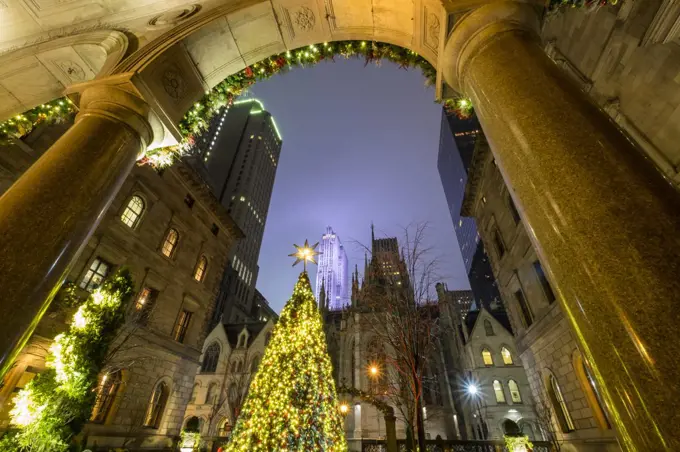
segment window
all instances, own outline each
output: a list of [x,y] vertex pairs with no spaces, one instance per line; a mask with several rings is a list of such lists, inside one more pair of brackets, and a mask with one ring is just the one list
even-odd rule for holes
[[494,244],[496,248],[496,250],[498,254],[499,259],[503,257],[505,253],[505,246],[499,231],[497,228],[494,228],[493,235]]
[[495,334],[491,322],[487,319],[484,320],[484,325],[486,336],[494,336]]
[[197,281],[202,282],[204,279],[208,264],[207,259],[203,254],[199,259],[194,272],[193,278]]
[[586,399],[593,412],[594,417],[600,428],[604,430],[611,429],[611,423],[610,423],[595,380],[592,375],[590,368],[587,363],[580,354],[576,354],[575,367],[576,373],[586,396]]
[[203,373],[215,373],[220,353],[220,348],[218,343],[213,342],[206,350],[202,364],[201,371]]
[[122,382],[122,373],[120,370],[109,375],[104,375],[101,380],[91,418],[91,421],[97,423],[104,423],[110,411],[118,391]]
[[193,313],[183,309],[178,318],[173,335],[174,340],[181,343],[184,341],[187,330]]
[[162,254],[169,258],[172,257],[177,246],[179,239],[179,234],[176,229],[172,228],[168,230],[168,231],[165,237],[161,250]]
[[212,382],[209,386],[207,391],[206,394],[205,404],[211,404],[215,403],[215,400],[217,396],[217,383]]
[[221,437],[225,437],[229,435],[230,429],[231,431],[229,421],[226,417],[219,425],[218,423],[218,436]]
[[502,384],[499,380],[494,380],[493,385],[496,401],[499,404],[504,404],[507,402],[506,401]]
[[490,351],[486,348],[485,347],[482,351],[482,356],[484,365],[487,366],[492,366],[494,365],[492,356]]
[[260,357],[258,356],[256,356],[252,359],[250,367],[250,372],[254,374],[255,373],[256,373],[260,363]]
[[511,352],[505,347],[502,347],[501,352],[502,357],[504,365],[513,365],[513,361]]
[[534,269],[548,301],[549,303],[553,303],[556,299],[556,298],[539,261],[538,260],[533,263]]
[[122,214],[120,218],[122,222],[131,228],[135,228],[138,224],[145,207],[144,201],[141,197],[134,195],[136,196],[131,197]]
[[515,381],[511,379],[511,380],[508,381],[508,385],[511,396],[511,399],[513,403],[522,403],[522,401],[518,385]]
[[146,324],[150,318],[154,306],[159,292],[152,288],[148,287],[144,287],[140,292],[135,303],[135,309],[138,314],[138,322],[142,324]]
[[168,397],[169,391],[167,384],[165,382],[161,382],[156,385],[154,390],[147,409],[143,426],[156,429],[159,427]]
[[521,289],[515,292],[514,295],[520,308],[522,314],[525,327],[528,328],[532,325],[533,321],[531,311],[528,305],[523,293]]
[[563,432],[568,433],[574,431],[575,427],[567,406],[562,394],[561,389],[554,375],[550,374],[549,377],[549,395],[559,422]]
[[508,194],[508,205],[510,209],[512,217],[515,223],[516,224],[520,222],[520,216],[518,211],[513,201],[512,197]]
[[107,276],[111,269],[111,264],[98,257],[93,260],[80,285],[81,288],[91,292],[101,285],[103,281]]

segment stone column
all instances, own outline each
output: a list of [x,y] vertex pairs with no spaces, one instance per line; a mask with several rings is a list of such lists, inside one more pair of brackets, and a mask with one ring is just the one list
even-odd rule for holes
[[386,444],[387,452],[398,452],[398,448],[396,434],[396,417],[392,414],[385,414],[384,418],[386,430]]
[[3,320],[0,330],[0,378],[4,375],[40,320],[77,256],[93,232],[134,165],[136,159],[152,138],[151,128],[147,120],[148,107],[129,85],[122,83],[119,76],[86,85],[80,98],[80,111],[73,126],[0,198],[0,308]]
[[447,45],[443,72],[448,83],[471,97],[498,166],[505,179],[576,338],[593,369],[624,450],[680,450],[680,412],[675,405],[680,398],[680,366],[678,337],[680,290],[680,197],[647,158],[627,140],[603,113],[559,71],[539,47],[536,32],[538,25],[535,10],[526,3],[496,2],[478,8],[458,22]]

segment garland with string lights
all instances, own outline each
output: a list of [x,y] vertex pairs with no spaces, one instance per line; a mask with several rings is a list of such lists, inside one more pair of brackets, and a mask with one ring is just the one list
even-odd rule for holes
[[546,8],[550,12],[554,12],[560,10],[568,8],[594,8],[602,6],[615,5],[620,1],[618,0],[548,0]]
[[[283,309],[261,363],[249,389],[244,405],[228,443],[224,447],[224,452],[266,452],[275,450],[345,452],[347,448],[332,371],[332,365],[328,354],[321,316],[317,308],[307,273],[303,271],[300,275],[290,299]],[[311,260],[308,255],[299,254],[299,259]]]
[[345,385],[340,385],[337,389],[338,394],[347,394],[353,397],[358,398],[372,405],[381,412],[385,415],[394,415],[394,409],[390,405],[383,401],[379,399],[372,394],[353,387],[349,387]]
[[[102,368],[108,349],[124,319],[125,306],[133,293],[133,283],[129,271],[122,269],[111,276],[82,303],[74,315],[68,331],[55,337],[46,359],[46,370],[38,375],[14,396],[10,417],[13,430],[0,439],[0,450],[16,452],[32,450],[39,451],[62,452],[69,450],[72,439],[81,429],[90,416],[97,396],[98,375]],[[67,299],[72,294],[66,293]]]
[[[333,61],[336,57],[364,59],[366,64],[373,63],[378,65],[384,60],[396,63],[401,69],[420,68],[429,86],[436,82],[436,71],[426,59],[414,52],[399,46],[379,42],[359,41],[337,41],[304,47],[278,54],[265,59],[229,76],[213,88],[189,110],[178,125],[183,138],[179,145],[149,150],[139,163],[148,164],[160,168],[169,166],[178,158],[185,154],[194,144],[195,138],[207,128],[211,118],[223,108],[231,104],[235,98],[256,82],[297,67],[311,66],[322,61]],[[40,124],[66,121],[71,119],[75,111],[75,107],[68,99],[62,98],[34,108],[0,124],[0,142],[23,137]],[[470,99],[457,98],[445,100],[446,111],[464,119],[473,114]]]

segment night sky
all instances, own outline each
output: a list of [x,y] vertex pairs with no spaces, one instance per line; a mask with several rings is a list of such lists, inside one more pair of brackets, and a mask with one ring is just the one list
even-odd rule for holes
[[[249,94],[261,100],[274,117],[284,140],[259,260],[260,269],[257,286],[275,310],[279,313],[291,293],[302,266],[291,267],[293,259],[287,256],[294,251],[293,243],[302,244],[306,238],[313,243],[319,241],[327,225],[332,226],[345,245],[351,268],[358,264],[361,273],[363,265],[363,250],[351,241],[370,244],[370,223],[375,222],[376,236],[397,236],[401,234],[400,226],[427,220],[430,224],[428,239],[437,247],[442,258],[441,274],[451,290],[469,288],[436,165],[440,130],[441,106],[434,103],[434,89],[425,87],[423,78],[418,69],[404,70],[386,61],[380,68],[370,63],[366,68],[363,61],[336,58],[336,62],[322,63],[310,68],[296,69],[257,84]],[[316,265],[310,267],[310,279],[315,283]]]

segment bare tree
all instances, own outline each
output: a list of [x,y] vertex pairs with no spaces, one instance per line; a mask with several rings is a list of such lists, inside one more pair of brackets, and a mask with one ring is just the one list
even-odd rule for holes
[[368,275],[363,275],[369,282],[362,291],[361,304],[369,310],[370,324],[373,333],[385,347],[383,356],[385,368],[381,378],[386,379],[380,386],[384,396],[392,401],[397,407],[408,427],[416,431],[419,449],[425,451],[425,438],[423,408],[423,396],[428,383],[428,368],[433,368],[435,353],[441,331],[438,306],[434,289],[435,283],[440,279],[437,270],[439,259],[434,255],[434,249],[426,244],[428,223],[418,223],[404,227],[398,256],[391,247],[391,243],[385,242],[385,246],[371,247],[372,257]]
[[552,446],[555,451],[558,451],[562,448],[556,432],[551,410],[547,402],[547,395],[544,391],[540,396],[536,398],[534,408],[537,418],[537,422],[542,434],[545,438]]

